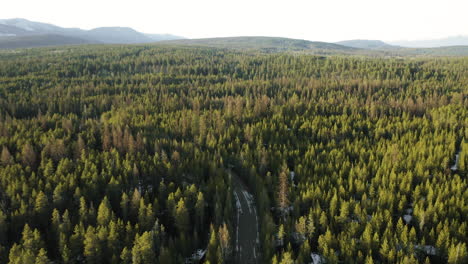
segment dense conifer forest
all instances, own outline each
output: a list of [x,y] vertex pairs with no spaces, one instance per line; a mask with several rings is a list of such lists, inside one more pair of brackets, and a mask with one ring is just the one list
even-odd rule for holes
[[233,192],[233,177],[239,177],[253,194],[259,229],[255,263],[468,263],[468,58],[412,57],[375,58],[354,56],[321,56],[287,53],[267,53],[198,47],[170,46],[107,46],[103,45],[3,51],[0,58],[0,263],[36,264],[55,263],[197,263],[196,250],[205,252],[201,263],[234,263],[238,248],[236,239],[238,210]]

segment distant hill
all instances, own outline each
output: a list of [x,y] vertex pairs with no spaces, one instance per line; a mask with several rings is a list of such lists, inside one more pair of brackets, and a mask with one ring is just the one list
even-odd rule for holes
[[13,26],[8,25],[0,24],[0,37],[7,36],[19,36],[31,34],[29,32],[21,28],[20,28]]
[[227,49],[248,50],[255,50],[263,52],[296,52],[323,55],[347,55],[370,56],[468,56],[468,46],[460,46],[433,48],[408,48],[389,45],[380,41],[351,41],[344,44],[356,46],[352,47],[335,43],[320,42],[276,37],[227,37],[223,38],[189,39],[165,41],[158,42],[157,45],[171,45],[194,46],[221,48]]
[[168,34],[146,34],[144,35],[150,38],[155,41],[175,40],[181,39],[185,39],[184,37]]
[[50,24],[43,23],[39,22],[35,22],[20,18],[17,18],[13,19],[0,19],[0,24],[12,27],[14,27],[29,35],[44,34],[62,33],[67,31],[67,29],[63,28]]
[[365,40],[358,39],[354,40],[349,40],[337,42],[335,43],[337,44],[350,47],[364,49],[381,49],[398,48],[396,47],[388,44],[382,41],[378,40]]
[[404,41],[400,41],[390,42],[390,44],[404,47],[423,48],[448,47],[446,46],[468,46],[468,36],[455,36],[446,38],[438,39],[426,40]]
[[0,37],[0,49],[28,48],[33,47],[58,46],[64,45],[68,45],[89,44],[94,42],[84,39],[67,36],[50,34],[42,34],[40,35],[28,35],[18,36]]
[[[367,50],[373,50],[377,52],[381,52],[383,54],[393,56],[468,56],[468,42],[465,44],[451,46],[447,40],[446,46],[442,45],[439,47],[428,47],[430,48],[422,47],[406,47],[403,45],[399,46],[395,45],[391,45],[385,42],[378,40],[349,40],[347,41],[342,41],[335,43],[341,45]],[[463,43],[460,38],[459,40],[452,43]]]
[[347,53],[356,50],[355,48],[345,46],[326,42],[319,42],[296,39],[283,38],[277,37],[250,36],[248,37],[235,37],[217,38],[195,39],[188,39],[165,41],[159,43],[162,44],[173,44],[193,46],[199,46],[234,49],[253,49],[268,52],[291,51],[304,51],[313,52],[313,51],[325,53],[329,52],[334,53]]
[[432,48],[403,48],[399,49],[397,54],[399,55],[422,56],[468,56],[468,45],[466,46],[452,46]]
[[102,43],[108,43],[119,44],[123,43],[128,44],[153,42],[153,40],[145,35],[130,28],[126,27],[102,27],[86,31],[83,36],[83,37],[87,39],[95,40]]
[[[254,36],[228,37],[220,38],[188,39],[168,34],[146,34],[127,27],[102,27],[89,30],[84,30],[77,28],[64,28],[50,24],[31,21],[21,18],[16,19],[0,19],[0,49],[28,48],[33,47],[88,44],[129,44],[158,43],[158,45],[196,46],[242,50],[251,50],[268,53],[283,52],[290,52],[323,55],[346,55],[369,56],[468,56],[468,37],[457,37],[439,40],[440,48],[413,48],[391,45],[379,40],[350,40],[333,43],[276,37]],[[462,43],[457,46],[443,46],[453,43]],[[431,45],[435,45],[434,41]]]
[[180,39],[181,37],[165,34],[144,34],[127,27],[103,27],[90,30],[84,30],[77,28],[64,28],[45,23],[35,22],[20,18],[14,19],[0,19],[0,44],[0,48],[21,48],[73,44],[93,43],[126,44],[147,43],[165,40],[176,39]]

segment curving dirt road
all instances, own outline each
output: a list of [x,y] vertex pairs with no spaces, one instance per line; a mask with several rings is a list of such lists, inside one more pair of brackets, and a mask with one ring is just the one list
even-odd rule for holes
[[258,218],[255,203],[252,194],[248,192],[247,188],[238,176],[232,172],[228,172],[231,174],[234,188],[234,196],[236,203],[237,210],[236,219],[236,223],[234,253],[234,263],[250,264],[254,264],[258,263],[259,247],[259,239]]

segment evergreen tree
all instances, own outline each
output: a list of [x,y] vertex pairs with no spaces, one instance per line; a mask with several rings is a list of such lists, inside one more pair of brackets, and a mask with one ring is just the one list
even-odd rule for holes
[[278,197],[277,199],[279,208],[284,217],[284,215],[289,205],[289,201],[288,197],[289,187],[287,172],[288,172],[287,169],[284,164],[283,167],[280,173],[279,174]]
[[21,158],[24,166],[34,167],[36,164],[36,154],[33,149],[31,145],[28,143],[27,143],[23,145],[21,153]]
[[102,263],[102,250],[100,241],[96,232],[96,229],[91,226],[90,225],[87,229],[85,234],[83,244],[84,242],[84,253],[83,253],[86,259],[87,263],[95,264],[100,263]]
[[113,215],[111,207],[107,197],[104,197],[104,198],[100,204],[98,209],[97,218],[97,223],[102,226],[107,226],[112,219]]
[[35,264],[49,264],[50,262],[50,261],[47,256],[47,253],[42,247],[39,251],[38,255],[37,255],[35,260]]
[[136,235],[132,251],[132,263],[135,264],[153,263],[155,259],[154,244],[153,235],[149,232],[145,232],[140,236]]
[[292,258],[292,256],[290,252],[284,252],[282,256],[282,258],[280,264],[293,264],[294,262]]
[[177,227],[180,233],[184,233],[188,231],[189,229],[189,225],[188,227],[189,221],[189,216],[187,208],[186,208],[184,199],[180,199],[177,205],[174,218],[175,218],[176,224]]
[[14,162],[13,158],[8,149],[6,146],[3,146],[2,151],[0,155],[0,164],[4,165],[4,166],[13,164]]

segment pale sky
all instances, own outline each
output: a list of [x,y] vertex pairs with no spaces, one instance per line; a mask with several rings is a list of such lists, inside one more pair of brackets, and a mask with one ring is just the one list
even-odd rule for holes
[[283,1],[269,0],[97,0],[3,0],[0,9],[0,18],[23,18],[34,21],[49,23],[64,27],[78,27],[84,29],[106,26],[128,26],[145,33],[168,33],[193,38],[237,36],[274,36],[295,38],[319,41],[335,41],[351,39],[379,39],[384,41],[431,39],[459,35],[468,35],[468,0],[288,0]]

